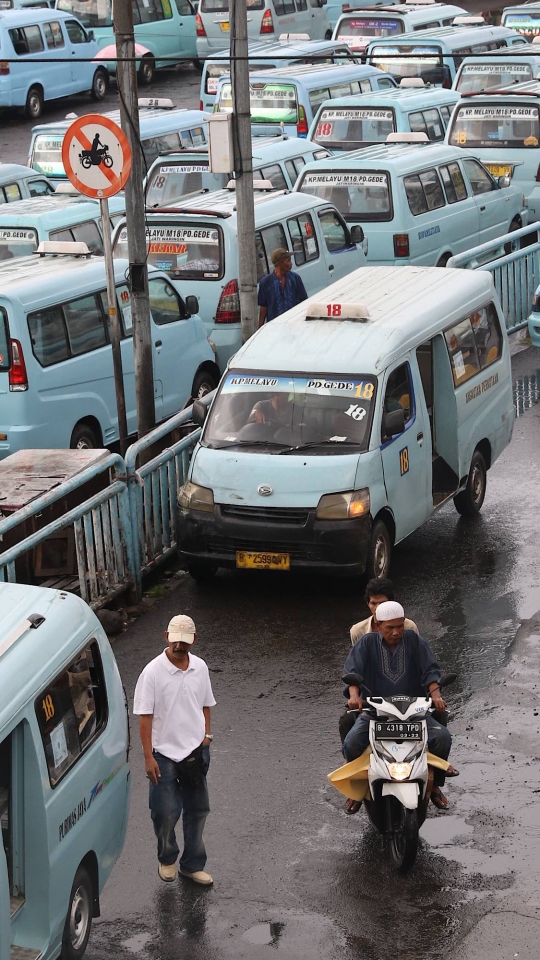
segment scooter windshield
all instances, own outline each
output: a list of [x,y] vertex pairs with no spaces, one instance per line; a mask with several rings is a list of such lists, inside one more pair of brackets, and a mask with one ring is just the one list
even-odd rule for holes
[[238,447],[257,448],[263,452],[280,453],[322,454],[350,453],[352,449],[361,450],[367,447],[369,430],[376,392],[376,379],[368,376],[335,376],[296,374],[292,375],[231,372],[225,377],[206,423],[202,441],[204,445],[214,448]]

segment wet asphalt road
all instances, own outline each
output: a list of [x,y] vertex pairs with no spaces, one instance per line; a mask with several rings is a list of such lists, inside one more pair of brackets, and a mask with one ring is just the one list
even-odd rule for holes
[[[196,585],[187,577],[113,643],[129,698],[140,670],[161,648],[160,636],[170,616],[182,611],[194,617],[200,636],[198,651],[209,663],[217,704],[213,714],[214,740],[209,778],[212,808],[206,831],[208,866],[215,878],[214,890],[202,890],[183,880],[168,886],[159,881],[141,753],[135,729],[132,759],[133,793],[127,843],[103,896],[101,920],[96,921],[86,960],[222,960],[279,956],[309,960],[430,960],[434,954],[462,960],[501,960],[539,956],[540,900],[534,889],[540,846],[539,710],[538,650],[540,623],[530,619],[539,610],[537,502],[540,406],[534,405],[517,419],[512,444],[490,472],[487,497],[480,519],[467,523],[449,506],[396,549],[392,573],[398,594],[447,669],[460,675],[448,698],[453,716],[454,760],[462,775],[447,786],[452,808],[442,816],[433,811],[421,831],[422,845],[415,869],[406,879],[396,876],[364,814],[345,816],[342,797],[324,779],[341,762],[335,725],[342,705],[339,680],[348,645],[349,624],[366,615],[357,583],[269,574],[220,573],[211,588]],[[519,394],[535,400],[539,391],[540,352],[530,349],[514,357],[515,378],[528,377]]]

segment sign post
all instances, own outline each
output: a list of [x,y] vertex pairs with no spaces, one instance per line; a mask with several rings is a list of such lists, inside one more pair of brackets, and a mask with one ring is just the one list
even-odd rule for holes
[[121,128],[105,116],[91,114],[78,118],[68,129],[63,140],[62,159],[67,175],[73,185],[83,194],[99,200],[102,226],[106,279],[109,325],[112,350],[121,456],[125,454],[127,446],[127,423],[121,350],[121,333],[117,305],[111,238],[111,223],[109,213],[108,198],[123,189],[131,170],[131,149]]

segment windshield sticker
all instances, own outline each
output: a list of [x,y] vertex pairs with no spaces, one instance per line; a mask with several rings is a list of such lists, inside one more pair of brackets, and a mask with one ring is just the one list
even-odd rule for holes
[[[149,227],[147,224],[146,233],[146,237],[149,244],[156,245],[169,244],[173,245],[177,244],[184,245],[190,242],[194,242],[198,244],[216,244],[219,240],[219,233],[213,229],[193,228],[165,227]],[[158,250],[154,252],[175,252],[177,251]],[[180,252],[186,252],[185,249]]]
[[45,137],[39,136],[36,138],[34,150],[39,151],[61,151],[63,140],[63,138],[59,137],[52,139],[48,139]]
[[465,365],[463,360],[463,356],[462,352],[458,349],[453,356],[452,361],[456,376],[458,379],[463,377],[465,374]]
[[[373,382],[354,379],[333,380],[322,377],[311,378],[295,378],[276,376],[243,376],[228,374],[221,392],[253,392],[258,389],[274,392],[284,392],[288,394],[308,394],[322,396],[347,396],[369,400],[373,397],[374,387]],[[349,409],[348,415],[360,420],[365,416],[366,410],[355,417],[353,410],[364,410],[354,403]]]
[[463,107],[459,109],[458,117],[465,120],[484,119],[538,119],[539,113],[538,107],[528,106],[503,106],[499,107],[490,105],[485,106],[469,107]]
[[359,421],[363,419],[366,416],[367,412],[365,408],[357,404],[351,404],[348,409],[344,411],[344,415],[351,417],[356,420]]
[[391,110],[365,109],[350,108],[340,109],[325,109],[321,115],[321,120],[355,119],[376,120],[384,120],[382,121],[392,120],[393,115]]
[[159,173],[163,175],[173,173],[208,172],[208,165],[196,164],[190,165],[187,164],[183,165],[160,166]]
[[25,230],[17,229],[0,228],[0,241],[35,242],[37,237],[36,231],[29,229]]
[[57,768],[68,758],[68,750],[63,720],[50,732],[50,742],[53,755],[54,767]]
[[316,185],[322,186],[326,185],[349,186],[381,185],[386,187],[388,184],[388,176],[385,174],[366,174],[354,173],[350,174],[342,173],[323,174],[315,173],[305,175],[301,186]]
[[463,66],[462,74],[480,74],[484,73],[488,74],[501,73],[499,74],[524,75],[530,76],[532,72],[531,67],[527,65],[492,63],[490,64],[467,64]]

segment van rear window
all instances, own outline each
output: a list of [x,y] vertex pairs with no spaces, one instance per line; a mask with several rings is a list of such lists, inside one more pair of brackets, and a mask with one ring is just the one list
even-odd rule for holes
[[11,260],[18,257],[29,256],[37,249],[38,243],[38,237],[37,230],[33,229],[5,228],[0,225],[0,262]]
[[401,79],[407,77],[420,77],[427,83],[441,84],[444,78],[443,61],[440,48],[436,46],[420,45],[422,46],[402,45],[387,46],[382,44],[373,49],[368,61],[374,66],[389,73],[396,78]]
[[[222,278],[224,271],[224,247],[222,230],[218,226],[207,224],[187,224],[182,226],[147,223],[146,230],[148,257],[148,262],[158,269],[166,272],[172,277],[176,278],[212,280]],[[120,231],[115,241],[113,255],[117,258],[128,258],[127,237],[127,230],[124,226]]]
[[334,204],[345,219],[354,222],[366,220],[373,221],[387,221],[393,218],[390,180],[388,173],[379,171],[365,171],[361,173],[331,172],[310,172],[303,174],[298,189],[302,192],[313,195]]
[[503,64],[499,62],[485,63],[480,64],[464,64],[455,88],[461,92],[477,92],[486,90],[496,87],[509,85],[519,82],[525,82],[533,79],[532,67],[527,64],[509,63]]
[[65,178],[65,173],[62,161],[62,149],[63,135],[39,134],[35,139],[32,149],[30,164],[32,168],[42,173]]
[[[370,17],[358,17],[344,20],[340,23],[337,39],[347,43],[353,49],[366,45],[372,38],[379,37],[393,36],[404,32],[403,22],[397,19]],[[366,43],[361,43],[362,39]]]
[[200,7],[200,12],[204,13],[229,12],[229,0],[201,0]]
[[177,200],[187,194],[203,189],[216,190],[226,187],[229,178],[229,174],[210,173],[208,161],[197,159],[195,163],[161,164],[155,167],[150,177],[146,190],[146,206],[151,207],[158,207],[172,204]]
[[490,104],[474,106],[460,106],[453,116],[448,141],[453,145],[464,147],[486,147],[523,148],[538,147],[540,142],[539,107],[517,102],[513,104]]
[[[295,85],[268,82],[250,85],[251,123],[297,123],[297,94]],[[218,110],[228,112],[232,112],[232,92],[230,83],[224,83],[220,94]]]
[[388,135],[395,131],[395,122],[394,111],[390,109],[361,108],[355,107],[326,108],[321,111],[316,129],[315,139],[335,151],[343,150],[347,151],[355,149],[361,145],[385,142]]

